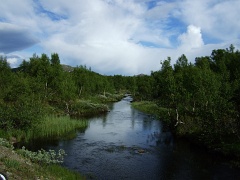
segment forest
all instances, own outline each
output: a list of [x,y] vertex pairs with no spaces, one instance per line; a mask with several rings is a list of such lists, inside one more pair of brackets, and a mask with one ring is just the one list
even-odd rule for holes
[[182,136],[190,138],[196,142],[198,142],[213,150],[239,158],[240,146],[240,123],[239,119],[240,107],[240,54],[239,50],[235,50],[235,48],[232,44],[229,48],[223,49],[213,50],[210,56],[200,57],[196,57],[194,64],[188,62],[187,58],[184,54],[177,59],[176,63],[172,66],[170,57],[161,62],[161,69],[156,72],[152,72],[150,76],[146,77],[148,80],[145,86],[141,86],[139,81],[137,96],[153,101],[157,104],[156,110],[162,119],[168,123],[178,136]]
[[106,102],[119,100],[126,93],[131,93],[135,101],[149,101],[156,104],[156,113],[160,115],[160,119],[166,122],[178,135],[192,137],[192,138],[216,149],[220,147],[229,153],[235,152],[240,152],[240,123],[239,119],[240,107],[240,52],[232,44],[229,48],[223,49],[213,50],[211,55],[203,57],[196,57],[195,63],[191,63],[184,54],[177,59],[176,63],[172,65],[170,57],[160,62],[158,71],[153,72],[149,75],[126,76],[120,75],[107,76],[99,74],[95,72],[83,65],[72,68],[67,68],[60,63],[60,59],[57,53],[53,53],[49,58],[45,53],[38,57],[35,53],[29,60],[24,60],[18,68],[12,69],[8,63],[6,57],[0,57],[0,128],[5,131],[14,129],[24,131],[32,128],[37,124],[41,124],[43,117],[50,115],[62,116],[66,115],[75,116],[83,116],[91,114],[93,110],[99,113],[108,111]]

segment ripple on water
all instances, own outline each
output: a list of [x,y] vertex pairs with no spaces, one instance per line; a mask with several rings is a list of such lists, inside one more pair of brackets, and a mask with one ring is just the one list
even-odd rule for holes
[[64,166],[86,175],[88,179],[102,179],[106,180],[119,179],[139,179],[143,180],[174,179],[217,179],[221,176],[226,179],[240,179],[240,171],[231,170],[231,168],[224,166],[223,170],[219,160],[214,159],[203,151],[193,147],[187,143],[179,141],[175,142],[171,133],[163,131],[161,121],[156,120],[150,116],[140,112],[132,108],[128,101],[121,101],[113,104],[113,109],[105,116],[100,116],[97,118],[89,119],[89,126],[84,133],[79,133],[75,139],[68,141],[60,141],[58,148],[63,148],[69,156],[65,156]]

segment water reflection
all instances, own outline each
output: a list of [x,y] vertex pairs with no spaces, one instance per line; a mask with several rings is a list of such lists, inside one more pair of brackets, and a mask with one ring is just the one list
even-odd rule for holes
[[[104,179],[175,179],[218,179],[222,177],[232,179],[236,177],[240,177],[239,171],[225,166],[221,161],[214,159],[204,151],[194,148],[186,142],[178,141],[175,142],[171,133],[163,130],[161,122],[148,115],[131,108],[130,104],[131,98],[125,98],[124,100],[113,104],[110,111],[107,115],[103,115],[99,117],[89,119],[89,127],[83,132],[79,132],[75,139],[67,141],[60,141],[57,146],[53,144],[48,146],[48,148],[55,149],[63,148],[68,155],[65,159],[64,166],[80,172],[89,178]],[[224,171],[221,169],[224,167]]]

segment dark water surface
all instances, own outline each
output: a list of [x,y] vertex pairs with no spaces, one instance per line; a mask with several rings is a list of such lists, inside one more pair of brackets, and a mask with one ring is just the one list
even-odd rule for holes
[[107,179],[111,180],[116,179],[142,179],[150,180],[161,179],[165,180],[210,179],[222,179],[226,180],[233,179],[240,179],[240,169],[232,168],[225,162],[219,159],[188,143],[184,141],[175,141],[170,132],[163,131],[161,122],[148,115],[131,108],[129,96],[121,101],[113,104],[110,112],[106,115],[89,119],[89,125],[85,132],[79,132],[76,138],[68,141],[60,141],[56,144],[48,145],[47,148],[52,149],[64,149],[67,154],[63,165],[70,169],[77,171],[85,175],[89,179]]

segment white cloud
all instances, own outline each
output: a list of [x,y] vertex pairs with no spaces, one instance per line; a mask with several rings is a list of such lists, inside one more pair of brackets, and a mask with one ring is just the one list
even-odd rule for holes
[[[27,0],[22,0],[17,7],[16,0],[9,0],[0,4],[0,22],[4,23],[8,23],[16,27],[26,30],[27,38],[34,39],[40,39],[40,43],[25,50],[13,49],[14,53],[26,58],[30,56],[35,52],[49,54],[55,52],[59,53],[62,63],[72,65],[78,65],[85,64],[98,72],[105,74],[115,73],[128,74],[148,73],[152,70],[156,70],[160,68],[159,62],[171,55],[173,62],[182,54],[185,53],[192,62],[196,56],[201,56],[210,55],[212,49],[225,48],[239,41],[240,24],[239,23],[238,8],[240,5],[240,0],[204,0],[200,1],[196,0],[156,1],[155,6],[148,8],[148,4],[151,0],[92,0],[88,1],[82,0],[41,0],[37,1]],[[216,41],[213,43],[209,37]],[[213,44],[217,42],[221,44]]]
[[182,49],[187,50],[194,48],[199,48],[203,46],[204,44],[202,37],[201,30],[201,28],[199,27],[197,27],[193,25],[189,25],[187,29],[187,32],[180,35],[178,38],[180,42],[180,47],[178,48]]
[[7,58],[8,63],[12,66],[10,67],[16,67],[18,64],[18,59],[16,58]]
[[11,67],[15,68],[19,66],[22,61],[22,57],[19,56],[14,54],[9,54],[11,55],[7,55],[7,60]]
[[209,37],[216,38],[223,41],[231,39],[239,38],[240,23],[236,23],[240,21],[239,11],[240,1],[238,0],[200,0],[202,1],[194,0],[183,0],[183,2],[179,4],[181,12],[179,18],[187,24],[193,24],[197,26],[201,27],[205,34]]

